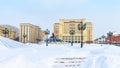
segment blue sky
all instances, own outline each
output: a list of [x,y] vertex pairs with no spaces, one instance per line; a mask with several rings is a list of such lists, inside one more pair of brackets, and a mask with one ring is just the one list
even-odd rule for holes
[[53,24],[60,21],[58,20],[61,19],[79,19],[86,18],[86,21],[91,22],[93,22],[94,28],[94,34],[95,38],[100,37],[102,35],[106,35],[107,32],[111,31],[115,32],[120,33],[120,23],[119,25],[120,21],[120,0],[0,0],[0,24],[7,24],[15,26],[19,28],[19,24],[22,23],[29,23],[40,26],[43,30],[47,29],[47,28],[51,30],[52,33],[53,31]]

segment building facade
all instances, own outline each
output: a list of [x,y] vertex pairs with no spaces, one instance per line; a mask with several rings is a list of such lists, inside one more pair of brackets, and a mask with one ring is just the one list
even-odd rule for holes
[[17,35],[15,34],[17,34],[16,29],[9,25],[0,25],[0,36],[6,37],[11,39],[15,40]]
[[54,26],[54,33],[56,37],[66,42],[71,42],[71,35],[69,34],[70,30],[74,30],[75,32],[75,34],[73,36],[73,42],[78,43],[80,43],[81,39],[81,31],[77,29],[79,28],[77,27],[80,22],[82,21],[84,25],[86,23],[86,28],[83,32],[83,39],[84,37],[83,42],[89,42],[87,43],[93,42],[93,26],[91,22],[85,22],[87,21],[84,19],[60,19],[60,22],[59,23],[55,23]]
[[20,35],[19,33],[20,37],[19,35],[20,39],[19,37],[20,42],[27,43],[36,43],[41,40],[42,40],[42,37],[44,37],[40,35],[44,35],[43,34],[40,27],[35,25],[33,25],[29,23],[21,23],[20,26]]
[[54,26],[54,34],[56,38],[59,38],[59,23],[55,23]]
[[116,43],[120,43],[120,34],[117,35],[109,36],[106,37],[105,42],[108,43],[114,43],[112,44]]

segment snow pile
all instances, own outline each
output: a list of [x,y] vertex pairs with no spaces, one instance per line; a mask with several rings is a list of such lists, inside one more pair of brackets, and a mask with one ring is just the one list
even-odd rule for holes
[[[44,44],[27,44],[27,45],[20,43],[14,41],[6,38],[0,37],[0,68],[120,68],[120,47],[115,46],[111,45],[102,45],[101,47],[101,44],[84,44],[84,47],[82,48],[80,48],[80,44],[74,44],[74,46],[70,46],[70,44],[58,44],[60,45],[54,44],[49,44],[49,46],[45,46],[45,42]],[[26,46],[28,47],[23,47]],[[4,46],[6,47],[3,47]]]
[[0,47],[15,48],[26,47],[25,44],[12,40],[11,39],[0,36]]

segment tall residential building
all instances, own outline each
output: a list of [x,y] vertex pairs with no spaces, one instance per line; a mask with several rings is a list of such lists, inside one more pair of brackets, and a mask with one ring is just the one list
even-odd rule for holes
[[17,38],[15,37],[19,37],[17,36],[18,32],[17,33],[18,29],[17,28],[9,25],[0,25],[0,36],[2,36],[15,40]]
[[59,23],[55,23],[54,26],[54,34],[56,38],[59,38]]
[[82,20],[83,24],[86,23],[86,28],[83,32],[83,38],[84,36],[83,42],[93,42],[93,26],[91,22],[86,22],[86,20],[84,19],[60,19],[60,22],[59,23],[55,23],[54,26],[54,33],[56,37],[66,42],[71,42],[71,35],[69,34],[70,30],[75,30],[75,34],[73,36],[73,42],[78,43],[80,43],[81,39],[81,31],[79,31],[77,25],[78,27],[78,25]]
[[43,37],[45,37],[40,35],[44,35],[43,34],[40,27],[35,25],[33,25],[29,23],[21,23],[20,26],[20,37],[19,35],[20,39],[19,37],[20,42],[27,43],[36,43],[40,40],[43,40],[42,36]]

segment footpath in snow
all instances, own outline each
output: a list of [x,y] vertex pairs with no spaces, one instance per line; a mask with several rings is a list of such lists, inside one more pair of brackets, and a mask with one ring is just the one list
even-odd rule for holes
[[70,44],[49,44],[49,46],[45,46],[45,43],[39,44],[25,44],[18,42],[2,37],[0,37],[0,68],[120,68],[120,47],[111,45],[103,45],[103,43],[101,47],[101,44],[84,44],[83,48],[80,48],[80,44],[74,44],[74,46],[70,46]]

